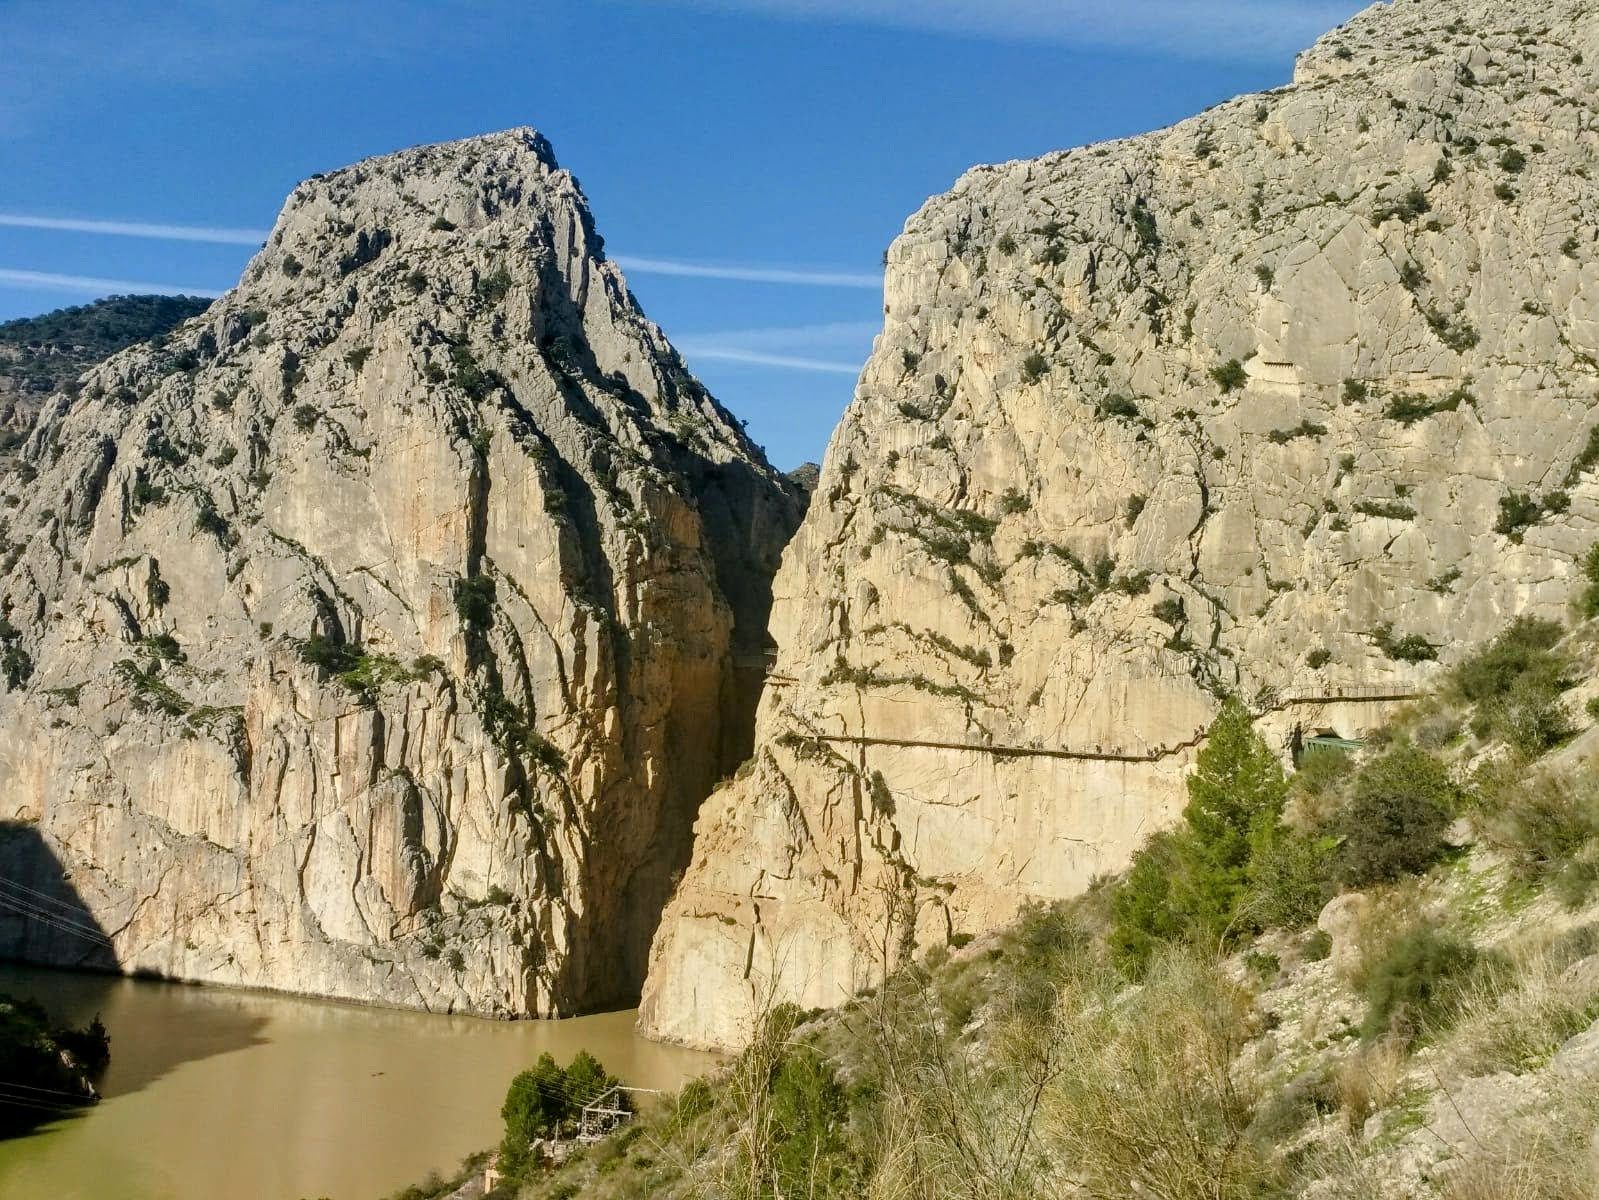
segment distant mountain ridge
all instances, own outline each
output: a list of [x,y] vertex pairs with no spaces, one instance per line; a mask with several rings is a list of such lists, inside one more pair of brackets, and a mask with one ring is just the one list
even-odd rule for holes
[[163,337],[182,322],[205,311],[213,301],[196,297],[156,295],[111,296],[91,303],[0,323],[0,471],[5,466],[48,395],[71,384],[86,368],[136,343]]

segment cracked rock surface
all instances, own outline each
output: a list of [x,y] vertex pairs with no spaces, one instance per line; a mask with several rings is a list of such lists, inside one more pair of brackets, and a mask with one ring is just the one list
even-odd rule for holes
[[1192,749],[1228,690],[1253,701],[1277,739],[1325,728],[1351,736],[1515,615],[1562,616],[1583,554],[1599,534],[1595,400],[1599,393],[1599,151],[1594,104],[1599,15],[1590,5],[1542,0],[1400,0],[1365,11],[1300,57],[1292,86],[1235,100],[1159,133],[971,171],[911,218],[889,252],[885,326],[821,471],[812,505],[774,584],[775,671],[759,712],[755,757],[700,812],[693,862],[656,935],[641,1022],[650,1034],[703,1045],[737,1044],[768,1001],[828,1006],[881,977],[910,947],[995,927],[1029,900],[1065,897],[1123,866],[1148,834],[1175,818]]
[[[0,876],[54,896],[63,867],[81,913],[108,936],[120,969],[427,1008],[509,1015],[567,1014],[636,996],[651,935],[673,875],[686,865],[693,813],[716,779],[748,752],[773,571],[802,503],[642,314],[602,248],[580,190],[539,135],[524,129],[374,159],[301,184],[237,288],[157,346],[135,347],[86,372],[77,395],[51,398],[21,452],[32,482],[6,484],[0,638]],[[0,912],[0,954],[51,962],[105,962],[104,949],[57,925]]]

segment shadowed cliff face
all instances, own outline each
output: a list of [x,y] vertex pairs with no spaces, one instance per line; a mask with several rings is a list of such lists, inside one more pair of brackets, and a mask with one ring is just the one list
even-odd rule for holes
[[51,962],[64,966],[96,970],[116,970],[111,937],[95,917],[93,909],[35,826],[23,822],[0,821],[0,960]]
[[[538,134],[520,130],[376,159],[302,184],[237,289],[158,346],[134,347],[87,373],[80,396],[52,398],[22,452],[38,480],[11,493],[0,575],[0,817],[28,822],[74,877],[96,881],[84,903],[111,936],[121,969],[429,1008],[552,1016],[635,997],[658,913],[687,856],[698,803],[749,746],[752,695],[741,664],[763,639],[776,560],[799,518],[800,502],[642,314],[601,249],[581,193]],[[24,953],[62,962],[50,941]]]
[[1372,8],[1301,57],[1293,87],[1236,100],[1150,136],[974,170],[912,217],[888,254],[885,329],[829,451],[806,519],[777,576],[771,629],[779,650],[748,767],[703,808],[692,863],[657,936],[641,1017],[647,1032],[703,1045],[739,1042],[766,1001],[828,1006],[876,979],[909,949],[997,926],[1027,901],[1079,893],[1177,815],[1191,758],[1224,693],[1247,698],[1277,745],[1297,726],[1356,732],[1517,614],[1563,616],[1580,560],[1599,530],[1599,444],[1592,399],[1599,387],[1599,193],[1592,128],[1599,17],[1573,3],[1404,0]]

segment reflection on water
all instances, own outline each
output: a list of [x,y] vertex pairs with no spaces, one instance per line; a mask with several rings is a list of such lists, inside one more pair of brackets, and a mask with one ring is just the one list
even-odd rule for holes
[[497,1141],[499,1104],[510,1078],[547,1050],[563,1062],[586,1047],[614,1073],[637,1086],[673,1088],[715,1062],[710,1056],[648,1042],[634,1035],[632,1011],[554,1022],[499,1022],[383,1010],[257,993],[166,984],[0,965],[0,991],[39,1000],[57,1022],[81,1024],[100,1012],[112,1036],[112,1064],[102,1084],[105,1100],[82,1117],[47,1125],[30,1137],[0,1142],[0,1195],[9,1200],[278,1200],[326,1196],[336,1200],[374,1200]]

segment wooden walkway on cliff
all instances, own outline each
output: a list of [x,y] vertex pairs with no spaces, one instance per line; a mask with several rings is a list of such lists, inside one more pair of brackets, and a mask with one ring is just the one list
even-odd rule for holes
[[[1204,739],[1207,730],[1199,730],[1191,739],[1172,745],[1135,751],[1112,747],[1074,748],[845,735],[815,734],[816,740],[834,744],[933,749],[980,753],[999,758],[1039,757],[1071,760],[1119,763],[1145,763],[1159,761],[1198,746]],[[1372,703],[1399,702],[1418,698],[1425,693],[1398,690],[1382,685],[1353,685],[1324,692],[1284,695],[1273,692],[1264,693],[1251,708],[1257,718],[1290,707],[1339,703]]]

